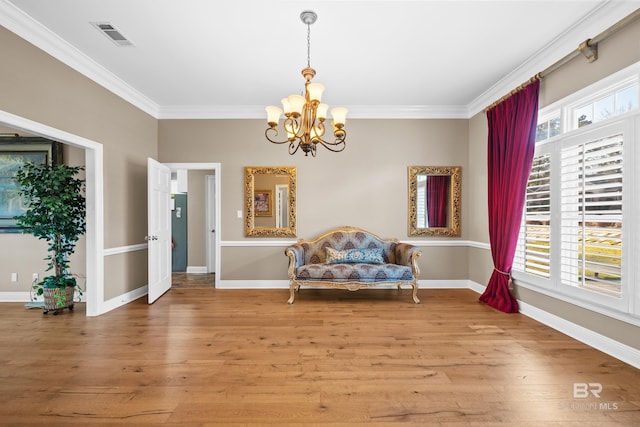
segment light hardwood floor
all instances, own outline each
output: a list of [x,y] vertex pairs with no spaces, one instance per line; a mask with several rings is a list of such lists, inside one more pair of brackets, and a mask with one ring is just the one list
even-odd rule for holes
[[[287,306],[288,290],[233,290],[174,288],[150,307],[144,298],[96,318],[85,317],[83,304],[77,304],[75,312],[44,316],[17,303],[2,303],[0,350],[0,426],[137,425],[211,426],[224,425],[297,425],[532,426],[640,426],[640,371],[522,315],[501,313],[477,302],[478,295],[469,290],[420,290],[421,305],[411,303],[411,291],[379,290],[350,291],[302,289],[293,306]],[[574,383],[602,384],[600,397],[581,398],[582,385],[574,398]]]
[[200,274],[177,272],[172,272],[172,286],[178,288],[211,288],[215,287],[215,274],[213,273]]

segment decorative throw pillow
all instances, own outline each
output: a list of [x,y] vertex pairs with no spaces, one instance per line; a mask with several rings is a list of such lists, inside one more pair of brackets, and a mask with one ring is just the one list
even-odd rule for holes
[[349,249],[341,251],[328,247],[326,249],[326,262],[330,264],[351,263],[382,264],[384,263],[384,258],[383,249],[379,248]]

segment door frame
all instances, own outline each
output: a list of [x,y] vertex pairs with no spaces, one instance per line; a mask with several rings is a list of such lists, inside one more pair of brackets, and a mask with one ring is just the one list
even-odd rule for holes
[[[214,184],[214,216],[215,214],[214,228],[216,231],[214,234],[215,257],[214,264],[214,270],[216,273],[217,277],[220,277],[220,242],[221,220],[221,203],[220,199],[221,191],[221,163],[206,162],[202,163],[179,163],[161,162],[172,170],[182,169],[193,170],[212,170],[215,177]],[[209,258],[207,255],[207,268],[209,271]],[[207,252],[209,246],[207,244]]]
[[103,148],[102,144],[5,111],[0,110],[0,125],[53,140],[84,149],[85,153],[86,222],[86,287],[85,291],[86,309],[86,316],[97,316],[106,312],[104,301],[104,217],[103,204],[104,200],[103,187]]
[[[207,273],[216,273],[216,259],[219,249],[218,245],[215,243],[219,241],[216,237],[219,231],[216,225],[217,219],[219,215],[216,208],[218,204],[217,197],[218,192],[215,186],[218,178],[215,174],[206,176],[205,189],[206,193],[205,198],[205,210],[207,231],[206,238],[206,263]],[[213,191],[213,197],[210,196]],[[213,224],[211,218],[213,215]],[[214,234],[212,242],[212,233]],[[212,253],[213,251],[213,260],[212,257]]]

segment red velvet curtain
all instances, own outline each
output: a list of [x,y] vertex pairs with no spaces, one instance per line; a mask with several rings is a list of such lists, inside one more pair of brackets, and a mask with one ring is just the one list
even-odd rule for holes
[[430,227],[447,227],[447,216],[449,201],[449,187],[450,177],[441,175],[429,175],[427,179],[426,190],[428,225]]
[[511,290],[511,270],[519,231],[526,192],[526,188],[534,153],[538,106],[538,98],[540,81],[537,79],[528,85],[491,109],[487,112],[488,128],[488,207],[489,233],[494,269],[486,289],[479,300],[497,309],[509,313],[518,312],[518,304]]

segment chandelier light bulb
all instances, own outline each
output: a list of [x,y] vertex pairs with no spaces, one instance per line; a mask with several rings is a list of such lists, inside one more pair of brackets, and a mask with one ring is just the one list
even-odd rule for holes
[[346,115],[348,111],[347,108],[341,107],[336,107],[331,110],[331,114],[336,127],[340,127],[345,125],[346,120]]
[[306,102],[306,98],[300,95],[291,95],[288,97],[288,101],[290,105],[291,113],[301,115]]
[[285,115],[291,113],[291,107],[289,102],[287,98],[283,98],[282,97],[281,102],[283,106],[283,110]]
[[280,117],[283,112],[283,110],[275,106],[268,106],[266,107],[267,117],[268,117],[267,121],[270,126],[277,126],[278,123],[280,119]]
[[329,105],[325,103],[322,103],[317,106],[316,115],[317,119],[321,121],[325,120],[327,116],[327,112],[329,107]]
[[321,98],[325,88],[322,84],[318,83],[311,83],[307,85],[307,90],[309,97],[309,101],[314,101],[321,102]]

